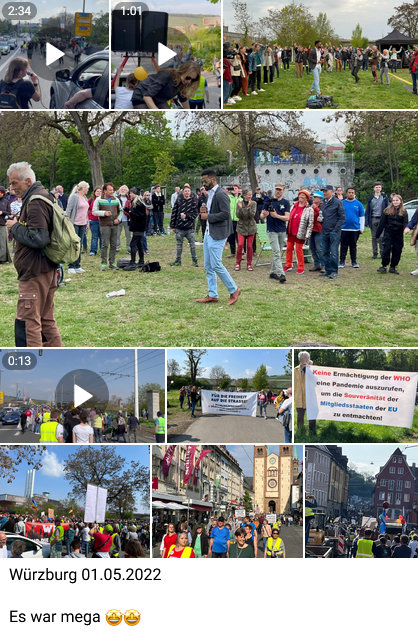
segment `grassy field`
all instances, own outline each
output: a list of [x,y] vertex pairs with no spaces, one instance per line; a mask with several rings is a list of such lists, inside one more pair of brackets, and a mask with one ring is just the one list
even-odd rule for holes
[[[185,433],[188,427],[194,420],[191,416],[191,409],[187,406],[187,397],[183,403],[183,407],[181,410],[179,400],[179,389],[167,390],[167,401],[168,405],[167,412],[167,434],[172,435],[177,435]],[[196,417],[201,417],[202,414],[200,406],[196,406],[195,411]]]
[[408,429],[346,422],[326,421],[317,421],[317,432],[315,436],[310,435],[307,421],[306,420],[303,429],[295,429],[295,442],[314,443],[335,443],[339,442],[350,443],[354,442],[369,443],[378,442],[382,443],[411,442],[418,443],[418,409],[415,407],[412,429]]
[[[269,266],[254,267],[254,272],[248,272],[243,261],[241,272],[234,272],[234,260],[227,259],[228,251],[224,251],[224,262],[243,293],[233,307],[226,304],[229,296],[224,286],[219,282],[219,304],[196,304],[195,299],[207,295],[207,286],[203,262],[203,246],[197,246],[199,268],[193,267],[189,249],[185,242],[181,267],[168,266],[175,258],[175,235],[149,237],[149,260],[161,262],[162,271],[154,273],[111,271],[100,272],[100,256],[91,257],[83,254],[81,263],[86,273],[72,276],[71,281],[57,291],[55,297],[55,311],[64,346],[125,346],[228,347],[287,346],[306,344],[313,346],[333,345],[342,346],[416,346],[416,277],[409,275],[416,262],[414,250],[406,243],[399,268],[400,276],[375,273],[380,261],[372,259],[370,234],[368,230],[359,240],[359,269],[344,268],[336,280],[318,278],[316,272],[297,275],[295,270],[289,273],[285,285],[269,278]],[[2,313],[0,328],[0,345],[7,347],[14,346],[14,324],[17,296],[17,281],[14,265],[0,265],[1,277],[0,302]],[[125,288],[126,296],[107,299],[105,293]],[[260,262],[269,262],[272,253],[265,251]],[[123,249],[117,257],[127,255]]]
[[[344,72],[321,73],[320,80],[321,92],[325,95],[333,96],[333,100],[338,108],[351,109],[363,108],[368,109],[416,109],[418,105],[418,97],[410,92],[411,86],[411,77],[406,69],[399,71],[397,75],[410,83],[406,84],[392,75],[390,77],[390,86],[380,85],[380,75],[378,75],[379,84],[373,84],[371,71],[359,71],[359,82],[356,86],[353,77],[348,69]],[[300,109],[306,107],[306,103],[313,80],[312,74],[304,73],[302,78],[296,78],[294,65],[290,64],[290,70],[280,70],[280,79],[275,78],[272,84],[261,85],[266,93],[260,93],[256,96],[250,95],[228,108],[250,109],[248,108]]]

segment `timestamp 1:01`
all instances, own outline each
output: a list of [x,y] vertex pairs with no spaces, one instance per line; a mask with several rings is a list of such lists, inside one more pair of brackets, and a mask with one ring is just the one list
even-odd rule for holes
[[142,10],[141,6],[137,6],[133,5],[129,6],[121,5],[120,8],[124,16],[128,16],[141,15]]
[[154,581],[161,580],[160,573],[162,572],[157,568],[153,569],[149,568],[144,569],[131,567],[124,570],[118,569],[107,568],[103,570],[102,576],[99,576],[96,569],[88,569],[86,568],[82,570],[81,575],[83,581],[94,580],[99,580],[103,579],[107,581],[115,580],[116,581],[124,580],[131,581]]

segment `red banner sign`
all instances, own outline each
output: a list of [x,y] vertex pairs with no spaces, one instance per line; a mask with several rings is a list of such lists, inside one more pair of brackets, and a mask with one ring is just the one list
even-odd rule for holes
[[195,465],[194,473],[194,477],[193,484],[197,486],[198,478],[198,471],[200,463],[203,458],[210,453],[211,453],[211,450],[202,450],[198,459]]
[[162,465],[162,469],[164,476],[168,476],[169,470],[172,460],[176,446],[177,445],[170,445],[167,450],[164,457]]
[[186,456],[184,478],[184,482],[187,486],[188,481],[189,481],[192,474],[195,454],[198,445],[187,445],[186,450]]
[[[44,539],[50,537],[55,527],[55,523],[39,523],[25,522],[25,536],[32,539]],[[62,525],[65,531],[69,528],[69,523],[65,523]]]

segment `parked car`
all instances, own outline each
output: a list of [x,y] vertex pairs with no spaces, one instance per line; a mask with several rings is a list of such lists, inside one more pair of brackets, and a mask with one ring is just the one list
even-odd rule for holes
[[408,220],[410,221],[413,215],[418,208],[418,198],[412,200],[405,203],[405,207],[408,213]]
[[17,48],[17,41],[15,38],[11,37],[8,38],[8,43],[11,50],[13,50]]
[[4,425],[8,425],[19,424],[20,418],[20,412],[16,412],[12,411],[14,412],[9,412],[3,416],[2,420],[2,424]]
[[76,108],[85,109],[107,109],[109,106],[109,71],[110,67],[109,58],[109,52],[103,50],[86,57],[74,70],[65,69],[61,69],[56,72],[55,79],[52,84],[50,90],[50,98],[49,109],[60,109],[64,108],[64,104],[75,94],[79,91],[85,89],[91,89],[94,96],[79,103]]
[[4,40],[0,40],[0,49],[1,55],[8,55],[10,52],[10,47],[8,41]]
[[20,540],[24,541],[25,549],[21,555],[25,558],[38,558],[49,557],[50,551],[50,545],[43,545],[40,541],[32,540],[24,536],[18,534],[5,532],[6,534],[6,545],[9,552],[12,545],[15,540]]

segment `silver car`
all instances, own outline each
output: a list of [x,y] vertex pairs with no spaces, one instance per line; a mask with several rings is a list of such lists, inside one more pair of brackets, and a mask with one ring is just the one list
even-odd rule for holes
[[66,102],[75,94],[84,89],[91,89],[93,96],[77,104],[76,109],[105,109],[109,108],[109,52],[104,50],[92,54],[87,57],[71,71],[67,69],[58,70],[55,75],[55,79],[52,84],[50,90],[50,98],[49,109],[63,109]]
[[409,222],[412,218],[415,212],[418,208],[418,199],[414,199],[412,200],[404,203],[404,205],[408,213],[408,220]]
[[[9,552],[12,545],[15,540],[20,540],[24,542],[25,548],[22,554],[22,558],[41,558],[49,556],[50,549],[50,545],[43,545],[39,540],[33,540],[21,535],[13,533],[6,533],[6,545]],[[47,551],[44,547],[48,547]],[[46,551],[48,554],[46,556]]]

